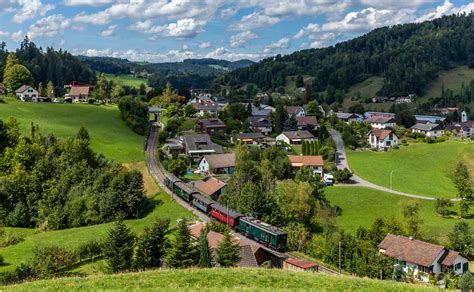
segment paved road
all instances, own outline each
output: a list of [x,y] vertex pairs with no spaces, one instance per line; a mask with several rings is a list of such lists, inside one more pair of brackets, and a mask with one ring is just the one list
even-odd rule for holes
[[[398,195],[417,199],[428,200],[436,200],[436,198],[416,195],[402,192],[390,189],[367,181],[355,174],[354,174],[352,178],[353,183],[349,184],[338,184],[335,186],[342,187],[350,187],[355,186],[362,187],[366,187]],[[350,170],[346,154],[343,140],[341,135],[338,131],[333,129],[329,129],[329,132],[335,142],[337,150],[336,156],[337,160],[336,165],[338,169],[342,169],[346,168]],[[459,199],[455,198],[450,201],[459,201]]]

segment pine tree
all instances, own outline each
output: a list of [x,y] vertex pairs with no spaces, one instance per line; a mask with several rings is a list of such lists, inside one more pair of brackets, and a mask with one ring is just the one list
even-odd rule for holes
[[199,241],[200,254],[198,266],[202,268],[207,268],[212,267],[212,257],[210,249],[208,240],[207,239],[207,234],[208,233],[203,230],[201,233]]
[[307,155],[307,148],[306,144],[307,145],[306,141],[303,140],[302,143],[302,149],[301,153],[304,155]]
[[174,241],[172,243],[172,247],[167,257],[167,265],[172,268],[185,268],[190,267],[194,265],[196,261],[196,250],[194,245],[192,241],[190,232],[187,226],[186,220],[183,219],[182,218],[178,224],[177,231]]
[[165,249],[167,241],[166,239],[166,235],[169,225],[169,221],[167,220],[157,219],[151,227],[146,227],[137,242],[137,247],[135,259],[135,267],[138,269],[145,269],[149,268],[160,267],[162,259],[165,254]]
[[55,89],[53,84],[52,81],[48,81],[46,89],[46,93],[47,97],[51,98],[55,98]]
[[117,220],[108,231],[107,236],[104,242],[103,247],[103,252],[110,271],[115,273],[121,271],[129,270],[132,265],[133,250],[134,242],[135,238],[131,231],[124,223],[122,219]]
[[40,82],[38,88],[38,92],[40,97],[44,97],[45,96],[44,92],[45,94],[45,89],[43,84],[44,83]]
[[216,251],[217,257],[217,261],[221,267],[228,267],[235,266],[236,264],[240,259],[239,252],[239,248],[238,246],[233,244],[231,240],[230,233],[226,233],[223,240],[219,243],[217,248]]

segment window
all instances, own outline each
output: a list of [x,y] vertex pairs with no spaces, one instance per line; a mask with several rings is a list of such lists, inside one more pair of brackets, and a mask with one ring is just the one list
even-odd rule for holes
[[455,271],[461,269],[461,263],[457,263],[454,268]]

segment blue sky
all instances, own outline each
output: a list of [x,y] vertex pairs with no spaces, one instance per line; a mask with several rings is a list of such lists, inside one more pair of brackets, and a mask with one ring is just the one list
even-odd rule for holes
[[444,15],[474,10],[474,2],[465,1],[407,0],[390,1],[382,0],[153,0],[62,0],[58,1],[40,0],[0,0],[0,40],[6,41],[8,49],[14,50],[26,34],[41,47],[51,46],[68,50],[74,54],[121,57],[136,61],[164,62],[207,57],[231,60],[246,58],[257,60],[280,53],[284,54],[302,49],[324,47],[365,33],[377,27],[428,20]]

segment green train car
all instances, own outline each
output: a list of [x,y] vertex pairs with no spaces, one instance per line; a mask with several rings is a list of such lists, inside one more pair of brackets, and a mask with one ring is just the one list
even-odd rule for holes
[[259,242],[278,251],[282,252],[286,250],[287,240],[287,233],[276,227],[260,221],[254,218],[248,217],[241,217],[239,220],[238,230],[247,237]]
[[174,192],[180,197],[187,202],[190,203],[192,202],[192,194],[197,192],[193,190],[187,185],[183,182],[181,181],[174,183]]

